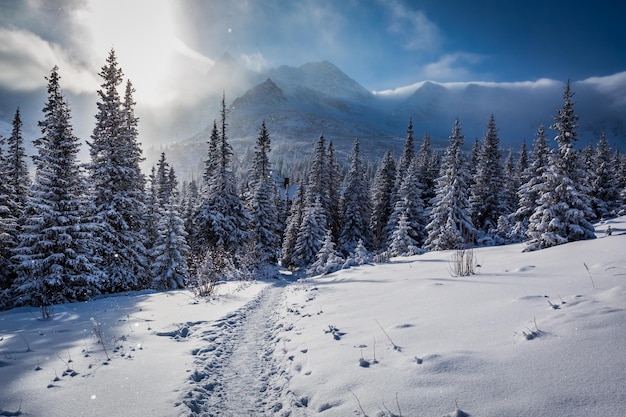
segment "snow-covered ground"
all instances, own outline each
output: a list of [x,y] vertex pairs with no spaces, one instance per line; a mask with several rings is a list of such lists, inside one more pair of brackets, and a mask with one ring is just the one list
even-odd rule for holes
[[[0,416],[357,416],[459,416],[504,417],[623,416],[626,408],[626,216],[597,225],[599,239],[575,243],[524,254],[520,245],[476,249],[477,275],[454,278],[449,273],[452,252],[433,252],[380,265],[358,267],[325,276],[293,281],[289,279],[264,282],[222,284],[214,300],[197,300],[190,291],[146,292],[114,296],[83,303],[55,306],[53,320],[39,321],[39,310],[26,308],[0,312]],[[610,224],[615,233],[605,238],[603,230]],[[101,331],[101,344],[93,328]]]

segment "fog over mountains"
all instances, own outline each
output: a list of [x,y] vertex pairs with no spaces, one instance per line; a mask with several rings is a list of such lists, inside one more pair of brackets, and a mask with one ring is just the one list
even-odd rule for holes
[[[493,112],[498,127],[502,148],[518,150],[522,140],[531,145],[538,127],[543,122],[549,138],[553,132],[549,129],[557,109],[561,107],[564,82],[544,79],[533,82],[507,83],[438,83],[427,81],[393,91],[371,92],[329,62],[308,63],[296,68],[284,66],[258,73],[247,70],[229,55],[224,55],[209,72],[208,78],[227,80],[224,91],[214,91],[208,105],[210,117],[203,129],[171,150],[178,154],[187,147],[194,149],[182,164],[200,166],[194,160],[204,147],[214,119],[218,118],[221,93],[225,91],[229,114],[229,134],[237,153],[249,152],[263,120],[265,120],[273,142],[274,158],[300,158],[313,150],[312,145],[321,134],[333,142],[339,154],[348,154],[355,138],[359,137],[365,157],[376,161],[388,148],[398,152],[403,144],[409,119],[413,121],[415,136],[418,141],[426,133],[430,133],[435,147],[446,147],[455,117],[460,119],[468,147],[485,133],[489,117]],[[613,147],[626,151],[626,82],[626,71],[612,76],[573,82],[579,125],[579,147],[596,143],[604,128]]]

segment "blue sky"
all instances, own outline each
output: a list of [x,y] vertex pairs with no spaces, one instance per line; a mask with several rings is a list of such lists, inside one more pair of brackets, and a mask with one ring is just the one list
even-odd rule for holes
[[550,78],[560,80],[609,75],[626,70],[626,31],[622,28],[626,8],[617,1],[582,2],[570,1],[488,1],[484,0],[464,1],[440,0],[406,1],[398,0],[290,1],[254,1],[244,2],[187,0],[178,9],[183,21],[190,23],[180,33],[191,45],[209,55],[218,56],[226,47],[235,56],[249,56],[271,66],[281,64],[298,65],[307,61],[328,59],[366,87],[372,89],[392,88],[426,79],[437,81],[522,81]]

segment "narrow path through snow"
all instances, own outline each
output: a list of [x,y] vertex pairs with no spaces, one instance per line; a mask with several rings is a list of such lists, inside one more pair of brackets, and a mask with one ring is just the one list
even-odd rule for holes
[[283,407],[280,399],[282,392],[282,382],[274,357],[276,326],[276,310],[282,295],[285,283],[277,281],[274,285],[268,287],[261,292],[259,296],[242,308],[211,324],[204,322],[192,324],[189,330],[190,337],[199,337],[202,341],[202,347],[193,351],[196,358],[195,369],[190,377],[189,387],[182,401],[185,406],[182,415],[197,416],[263,416],[277,414]]

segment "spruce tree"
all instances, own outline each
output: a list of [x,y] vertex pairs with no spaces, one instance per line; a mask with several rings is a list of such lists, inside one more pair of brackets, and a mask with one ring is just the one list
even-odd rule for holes
[[188,281],[190,276],[187,264],[187,257],[189,250],[186,239],[187,233],[184,228],[184,223],[180,215],[179,206],[170,199],[160,210],[157,239],[154,244],[151,255],[153,261],[151,265],[152,287],[159,290],[167,289],[184,288]]
[[22,133],[22,124],[20,109],[17,107],[12,124],[12,130],[11,134],[7,140],[6,165],[6,172],[4,178],[7,184],[11,187],[13,194],[12,200],[16,203],[13,215],[19,219],[26,204],[28,199],[31,182],[26,161],[26,155]]
[[550,163],[551,155],[551,150],[548,145],[543,124],[539,126],[534,143],[530,163],[526,169],[520,174],[521,182],[517,192],[518,200],[518,205],[517,209],[513,215],[514,221],[513,229],[510,236],[514,241],[521,241],[527,238],[528,225],[530,217],[537,207],[537,200],[540,194],[540,189],[544,189],[544,173],[547,169]]
[[144,221],[146,212],[145,203],[145,179],[139,166],[143,159],[141,149],[138,142],[137,119],[134,114],[133,88],[131,82],[127,83],[123,100],[119,95],[118,88],[122,82],[123,73],[117,62],[115,51],[111,50],[99,74],[103,80],[98,95],[96,124],[89,143],[91,160],[88,165],[95,208],[95,217],[101,229],[98,235],[98,251],[103,260],[102,266],[106,274],[106,291],[113,292],[124,291],[148,287],[150,282],[147,266],[147,252],[145,245]]
[[450,143],[445,153],[442,163],[440,176],[437,180],[436,195],[432,202],[432,208],[426,229],[428,236],[425,242],[425,249],[432,250],[462,249],[474,243],[476,232],[469,214],[469,202],[467,193],[469,180],[469,175],[462,149],[464,138],[462,134],[460,121],[456,119],[450,139]]
[[263,120],[255,145],[255,154],[249,176],[251,192],[248,204],[251,219],[250,226],[252,237],[253,253],[259,266],[267,265],[276,263],[279,240],[278,219],[278,209],[275,203],[277,191],[272,175],[271,166],[269,159],[269,154],[271,150],[271,140],[265,123]]
[[388,150],[383,157],[376,172],[371,189],[371,195],[372,209],[369,223],[373,241],[373,250],[377,252],[384,249],[389,239],[389,230],[386,228],[394,206],[393,202],[394,184],[396,176],[396,167],[392,152]]
[[304,184],[302,181],[298,187],[290,209],[290,213],[286,222],[282,245],[281,265],[286,268],[295,268],[298,264],[294,255],[296,245],[305,207],[305,199],[306,193]]
[[216,156],[208,155],[211,162],[207,162],[207,173],[211,175],[197,215],[199,232],[203,234],[195,243],[201,242],[206,250],[211,250],[219,248],[220,252],[232,259],[236,269],[244,266],[245,251],[248,246],[250,237],[248,228],[250,217],[239,194],[232,166],[233,151],[227,136],[227,119],[228,109],[226,105],[225,94],[221,99],[220,123],[216,148]]
[[339,250],[345,257],[354,251],[360,240],[367,247],[371,245],[371,235],[369,225],[371,206],[369,198],[369,189],[366,176],[364,164],[361,158],[359,141],[357,138],[354,143],[351,159],[350,171],[348,172],[343,193],[341,199],[341,231],[339,241]]
[[341,269],[344,263],[344,260],[341,256],[335,249],[335,244],[330,230],[328,230],[324,238],[323,242],[319,251],[317,252],[315,261],[307,270],[308,275],[323,275],[331,273]]
[[[419,164],[416,158],[410,166],[397,194],[397,200],[392,213],[389,218],[388,230],[391,230],[390,238],[388,245],[393,247],[393,241],[398,238],[397,229],[401,227],[406,228],[401,232],[407,234],[411,242],[411,248],[418,248],[422,246],[426,237],[426,232],[425,228],[428,221],[422,198],[423,188],[419,175]],[[408,254],[408,248],[404,248],[402,253],[396,253],[392,256],[404,255]],[[420,250],[411,249],[412,254],[416,254]]]
[[592,201],[592,205],[596,218],[600,219],[615,215],[619,206],[619,192],[615,172],[614,159],[604,131],[603,130],[593,156],[593,163],[592,168],[589,174]]
[[326,192],[328,204],[327,211],[327,216],[328,226],[332,233],[334,241],[337,242],[342,229],[340,207],[342,177],[339,164],[334,148],[332,140],[328,145],[326,153],[327,159],[326,157],[327,168],[323,171],[327,174],[326,187]]
[[315,262],[316,256],[321,248],[327,232],[328,232],[327,222],[327,218],[320,198],[318,197],[312,205],[307,203],[302,215],[302,220],[299,229],[293,253],[293,257],[295,265],[301,267],[305,267]]
[[435,195],[435,182],[439,172],[439,163],[437,153],[432,150],[431,139],[430,134],[426,133],[421,146],[416,157],[417,159],[417,174],[422,184],[423,188],[422,196],[421,197],[424,202],[430,201]]
[[[3,296],[4,290],[8,290],[12,286],[14,277],[13,275],[11,261],[12,252],[16,245],[18,236],[19,235],[17,217],[13,214],[17,212],[13,188],[9,182],[4,180],[0,182],[0,310],[6,301]],[[0,175],[3,179],[7,177],[8,167],[7,158],[5,158],[3,151],[5,143],[5,139],[0,133]]]
[[87,198],[87,190],[81,168],[78,162],[79,140],[73,133],[70,110],[60,89],[58,69],[55,65],[48,80],[48,100],[43,110],[44,118],[39,124],[42,134],[34,143],[38,153],[34,158],[35,176],[30,198],[24,212],[23,230],[19,237],[19,244],[15,251],[14,259],[18,275],[15,285],[22,302],[40,307],[44,318],[50,314],[49,306],[56,303],[88,300],[100,291],[100,272],[93,262],[93,224],[87,222],[90,207]]
[[495,229],[499,218],[504,212],[502,191],[503,189],[503,174],[497,129],[494,116],[491,115],[488,123],[488,127],[479,150],[477,163],[475,170],[474,180],[471,186],[469,199],[470,205],[470,212],[474,226],[484,234],[488,234],[490,230]]
[[390,238],[390,242],[388,252],[389,256],[409,256],[421,253],[422,252],[419,247],[419,243],[411,237],[412,231],[406,212],[402,212],[399,217],[397,224]]
[[595,238],[594,227],[589,221],[594,216],[589,195],[589,190],[582,182],[583,175],[574,146],[577,139],[578,116],[574,112],[573,92],[569,80],[565,87],[563,95],[564,103],[555,117],[555,123],[550,127],[557,131],[556,141],[558,145],[553,161],[544,174],[543,186],[540,190],[540,194],[537,207],[530,218],[528,234],[531,239],[525,250],[535,250],[578,240]]

